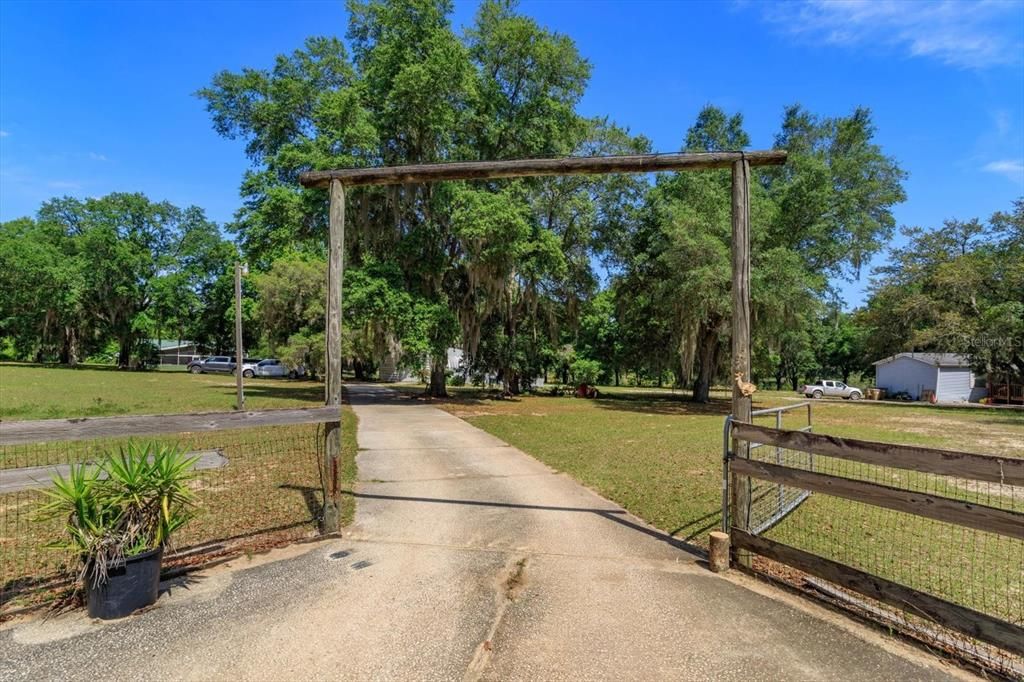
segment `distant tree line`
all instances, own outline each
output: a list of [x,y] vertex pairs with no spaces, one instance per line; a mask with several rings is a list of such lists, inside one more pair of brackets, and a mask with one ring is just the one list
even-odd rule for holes
[[56,198],[43,204],[35,218],[24,218],[0,224],[0,339],[13,357],[74,365],[88,357],[107,352],[120,367],[130,367],[150,358],[150,339],[193,339],[217,348],[229,345],[233,321],[225,317],[234,292],[227,268],[236,258],[236,247],[221,236],[218,227],[197,207],[182,209],[165,202],[156,203],[139,194],[116,193],[97,199]]
[[977,219],[967,221],[949,220],[935,229],[906,228],[907,245],[893,250],[887,263],[875,271],[868,305],[852,314],[849,324],[862,348],[862,357],[878,359],[902,350],[957,352],[970,358],[977,371],[992,373],[1000,380],[1024,378],[1024,198],[1015,201],[1010,211],[994,213],[985,224]]
[[[230,263],[241,256],[254,272],[245,280],[247,347],[318,368],[324,360],[326,192],[301,188],[296,179],[303,170],[463,160],[649,152],[651,143],[606,119],[579,115],[591,68],[568,37],[546,30],[507,2],[484,1],[470,27],[456,33],[447,0],[351,1],[347,41],[317,36],[265,69],[218,73],[199,93],[219,134],[243,140],[252,167],[242,179],[240,208],[226,230],[239,246],[224,240],[198,209],[181,210],[134,195],[48,202],[36,217],[3,225],[0,256],[18,265],[0,274],[0,334],[20,355],[70,361],[114,341],[124,362],[140,339],[180,335],[221,350],[233,348]],[[430,363],[429,393],[445,394],[447,348],[462,347],[469,377],[494,376],[513,395],[545,373],[567,382],[646,382],[687,387],[702,402],[727,372],[730,326],[730,180],[728,171],[640,176],[569,177],[356,188],[347,191],[343,353],[359,376],[370,376],[385,353],[412,370]],[[784,167],[757,170],[751,183],[754,379],[779,388],[823,375],[843,377],[869,371],[871,361],[901,350],[964,351],[984,365],[1020,372],[1020,351],[984,339],[1021,338],[1021,204],[981,225],[976,221],[908,232],[910,243],[877,272],[866,307],[844,314],[834,281],[854,277],[894,234],[893,206],[904,200],[904,171],[877,145],[870,112],[860,108],[840,117],[820,117],[795,104],[784,109],[773,145],[790,153]],[[739,150],[751,145],[740,115],[710,105],[703,108],[679,144],[686,151]],[[102,249],[89,246],[81,230],[111,242]]]

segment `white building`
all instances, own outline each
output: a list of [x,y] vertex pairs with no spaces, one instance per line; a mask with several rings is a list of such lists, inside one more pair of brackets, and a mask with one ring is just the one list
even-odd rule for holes
[[876,370],[876,385],[886,390],[888,395],[906,391],[914,400],[920,400],[924,391],[933,391],[938,402],[975,401],[984,395],[984,387],[975,387],[975,377],[965,356],[949,353],[900,353],[873,363]]
[[[390,353],[385,353],[380,362],[380,381],[385,382],[409,382],[414,383],[420,381],[420,376],[416,373],[398,367],[395,356]],[[464,351],[459,348],[447,348],[447,369],[452,372],[457,372],[461,370]],[[424,360],[423,371],[429,373],[430,365],[429,358]]]

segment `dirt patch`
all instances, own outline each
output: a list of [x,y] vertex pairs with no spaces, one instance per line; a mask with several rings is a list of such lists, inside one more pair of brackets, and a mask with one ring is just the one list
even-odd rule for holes
[[525,577],[526,559],[524,558],[517,562],[514,568],[505,582],[505,588],[506,598],[510,601],[514,601],[525,586]]
[[996,451],[1000,454],[1005,454],[1009,456],[1019,458],[1024,457],[1024,448],[1021,444],[1021,438],[1018,434],[1002,433],[985,436],[975,436],[974,440],[981,448]]
[[948,426],[955,423],[961,423],[960,420],[938,417],[931,417],[916,416],[912,417],[889,417],[886,421],[898,424],[910,423],[917,425],[930,425],[938,427]]
[[485,410],[478,410],[469,408],[465,408],[455,405],[446,405],[442,406],[439,406],[455,416],[462,418],[467,418],[483,416],[496,416],[496,412]]
[[1024,486],[1017,486],[981,481],[956,479],[955,483],[958,488],[980,495],[1001,497],[1013,501],[1019,500],[1024,501]]

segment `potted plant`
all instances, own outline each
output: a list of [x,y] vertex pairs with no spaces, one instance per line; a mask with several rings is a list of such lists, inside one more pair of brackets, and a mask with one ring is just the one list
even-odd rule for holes
[[195,458],[187,457],[179,448],[152,444],[143,446],[131,443],[108,455],[97,465],[72,465],[68,478],[54,475],[52,490],[45,490],[48,499],[39,511],[42,518],[60,518],[64,520],[64,537],[48,546],[74,551],[80,558],[79,583],[85,587],[88,613],[92,617],[104,619],[120,618],[156,601],[163,551],[173,533],[184,525],[193,515],[193,494],[187,483],[194,475]]

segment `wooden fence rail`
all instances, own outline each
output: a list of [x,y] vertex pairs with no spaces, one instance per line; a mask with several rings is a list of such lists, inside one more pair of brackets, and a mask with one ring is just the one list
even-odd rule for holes
[[[730,540],[739,557],[741,552],[757,554],[950,628],[1020,655],[1024,655],[1024,627],[995,617],[755,534],[735,525],[730,528]],[[899,511],[1024,541],[1024,513],[928,493],[742,457],[733,452],[728,457],[729,470],[733,476],[749,477]],[[882,467],[888,467],[935,475],[1014,486],[1024,486],[1024,459],[1011,458],[849,439],[807,432],[765,427],[743,422],[731,422],[733,439]]]
[[918,616],[1024,656],[1024,628],[988,615],[845,565],[763,537],[755,536],[736,528],[731,528],[732,545],[795,568]]
[[733,435],[739,439],[773,445],[788,449],[875,465],[911,470],[926,473],[1019,486],[1024,486],[1024,459],[1020,459],[860,440],[798,431],[782,430],[741,422],[733,422]]
[[813,472],[765,462],[737,458],[730,464],[733,473],[878,506],[937,520],[1024,540],[1024,514],[1010,510],[996,508],[970,502],[837,476]]
[[239,412],[125,416],[115,417],[0,422],[0,446],[19,445],[46,442],[61,442],[120,437],[163,435],[167,434],[271,426],[292,425],[340,421],[340,405],[326,407]]

